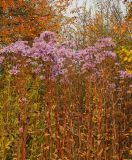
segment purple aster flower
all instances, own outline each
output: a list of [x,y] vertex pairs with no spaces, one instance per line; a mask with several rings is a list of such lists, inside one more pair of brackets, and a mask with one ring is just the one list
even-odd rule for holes
[[40,76],[40,80],[45,80],[45,76],[41,75]]
[[110,85],[109,83],[109,88],[111,89],[115,89],[116,85],[115,83],[111,83]]
[[0,64],[2,64],[5,58],[4,56],[0,56]]
[[32,72],[36,74],[39,74],[41,71],[41,69],[37,67],[38,68],[33,69]]
[[42,59],[44,62],[49,61],[49,57],[43,57]]
[[13,75],[17,75],[20,71],[17,66],[13,66],[9,71],[10,74]]

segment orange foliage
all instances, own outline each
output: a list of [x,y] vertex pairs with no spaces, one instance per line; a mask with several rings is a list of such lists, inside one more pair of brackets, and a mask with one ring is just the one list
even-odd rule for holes
[[16,1],[14,0],[3,0],[1,1],[0,2],[0,15],[1,19],[0,20],[0,28],[1,26],[0,35],[0,43],[3,44],[7,44],[11,42],[15,41],[20,38],[24,40],[26,40],[30,41],[42,31],[45,30],[58,31],[58,30],[60,27],[60,25],[58,21],[57,20],[57,15],[55,11],[48,3],[47,0],[40,0],[42,1],[35,0],[31,0],[27,1],[21,0]]

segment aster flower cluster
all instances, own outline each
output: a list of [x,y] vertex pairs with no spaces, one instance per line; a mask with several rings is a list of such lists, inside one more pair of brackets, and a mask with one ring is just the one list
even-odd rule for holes
[[[117,153],[115,151],[121,146],[119,157],[123,152],[124,148],[129,148],[129,142],[127,147],[128,136],[124,137],[130,129],[129,122],[130,118],[129,109],[131,105],[132,87],[131,82],[132,74],[128,73],[123,67],[115,53],[113,52],[115,45],[111,38],[105,38],[98,40],[95,44],[84,49],[76,50],[73,42],[66,42],[62,44],[57,42],[55,34],[52,32],[47,31],[40,34],[40,36],[35,38],[31,46],[27,41],[20,41],[20,40],[5,47],[0,50],[0,81],[1,79],[0,90],[1,94],[0,101],[0,114],[1,120],[0,124],[4,130],[2,135],[3,137],[1,143],[5,142],[4,148],[0,144],[0,153],[5,154],[5,158],[1,157],[0,159],[6,159],[9,154],[11,155],[11,159],[22,156],[20,152],[22,147],[25,154],[26,153],[25,157],[20,159],[32,159],[32,157],[36,157],[44,159],[88,159],[92,157],[95,159],[113,159]],[[119,142],[121,137],[123,137],[123,141]],[[49,141],[44,141],[46,137]],[[106,148],[106,152],[101,151]],[[17,144],[19,140],[21,143]],[[101,147],[99,142],[101,142]],[[83,155],[87,157],[82,157]]]
[[[45,77],[44,73],[45,69],[45,64],[49,64],[50,77],[54,79],[58,76],[61,75],[66,75],[68,67],[71,66],[75,66],[73,67],[79,68],[79,73],[83,73],[90,72],[95,74],[99,74],[100,72],[100,67],[104,61],[108,61],[108,59],[110,59],[115,63],[113,63],[116,67],[117,62],[116,61],[117,58],[115,53],[111,51],[111,47],[115,47],[115,45],[111,38],[104,38],[98,41],[92,46],[89,47],[85,49],[76,51],[70,47],[68,49],[67,45],[65,45],[69,43],[63,43],[62,45],[58,45],[55,35],[53,32],[46,31],[46,32],[41,32],[40,37],[36,37],[33,42],[32,46],[29,46],[27,41],[18,41],[9,45],[9,46],[5,47],[1,50],[0,51],[0,64],[4,63],[5,59],[10,57],[10,59],[12,66],[8,64],[8,69],[10,74],[12,75],[16,75],[20,72],[19,68],[21,60],[20,57],[24,57],[25,61],[24,67],[25,66],[26,67],[30,66],[32,74],[38,74],[39,76],[42,81]],[[126,78],[124,77],[128,77],[127,73],[123,71],[119,71],[120,77]]]

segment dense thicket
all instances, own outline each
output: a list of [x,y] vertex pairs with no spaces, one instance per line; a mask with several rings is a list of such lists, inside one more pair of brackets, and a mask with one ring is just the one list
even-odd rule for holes
[[18,41],[6,47],[1,50],[0,62],[2,67],[1,75],[0,96],[1,99],[0,104],[0,128],[1,132],[0,147],[0,159],[64,159],[74,160],[81,159],[116,160],[129,159],[131,155],[130,144],[130,134],[131,130],[130,125],[131,92],[132,88],[131,83],[132,75],[123,70],[121,65],[116,55],[112,50],[116,47],[111,38],[104,38],[98,41],[94,45],[82,50],[72,50],[73,44],[64,43],[61,45],[56,42],[55,34],[51,32],[43,32],[40,36],[35,38],[31,48],[28,44],[28,42]]
[[0,160],[98,160],[130,160],[132,156],[131,143],[131,135],[132,131],[131,127],[132,87],[132,61],[131,38],[131,2],[125,1],[127,8],[126,16],[125,17],[119,0],[99,0],[93,15],[92,9],[88,8],[86,0],[82,7],[77,7],[72,11],[68,17],[67,11],[69,11],[68,7],[72,0],[7,0],[1,0],[0,3],[0,66]]

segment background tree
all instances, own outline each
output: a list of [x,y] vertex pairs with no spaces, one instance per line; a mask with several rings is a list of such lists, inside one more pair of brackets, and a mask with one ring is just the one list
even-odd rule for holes
[[3,0],[1,1],[0,2],[0,18],[1,16],[0,23],[0,28],[1,26],[0,35],[0,43],[3,44],[7,44],[21,38],[21,39],[30,41],[42,31],[47,30],[53,31],[56,32],[60,29],[60,21],[62,17],[62,11],[64,11],[69,4],[69,1],[63,0],[61,4],[59,0],[57,0],[54,4],[54,0],[50,2],[46,0],[39,0],[41,1],[35,0],[17,0],[19,1],[11,0]]
[[123,5],[123,1],[115,0],[117,1],[111,0],[103,0],[97,1],[95,0],[95,5],[94,9],[91,8],[88,0],[85,0],[82,6],[80,7],[76,6],[72,11],[70,17],[65,17],[65,20],[66,24],[63,28],[63,32],[67,32],[67,39],[72,39],[76,41],[77,48],[84,48],[92,44],[98,39],[102,38],[103,37],[111,37],[120,45],[126,43],[130,43],[130,18],[126,18],[128,17],[132,17],[127,15],[129,14],[130,16],[130,3],[124,3]]

